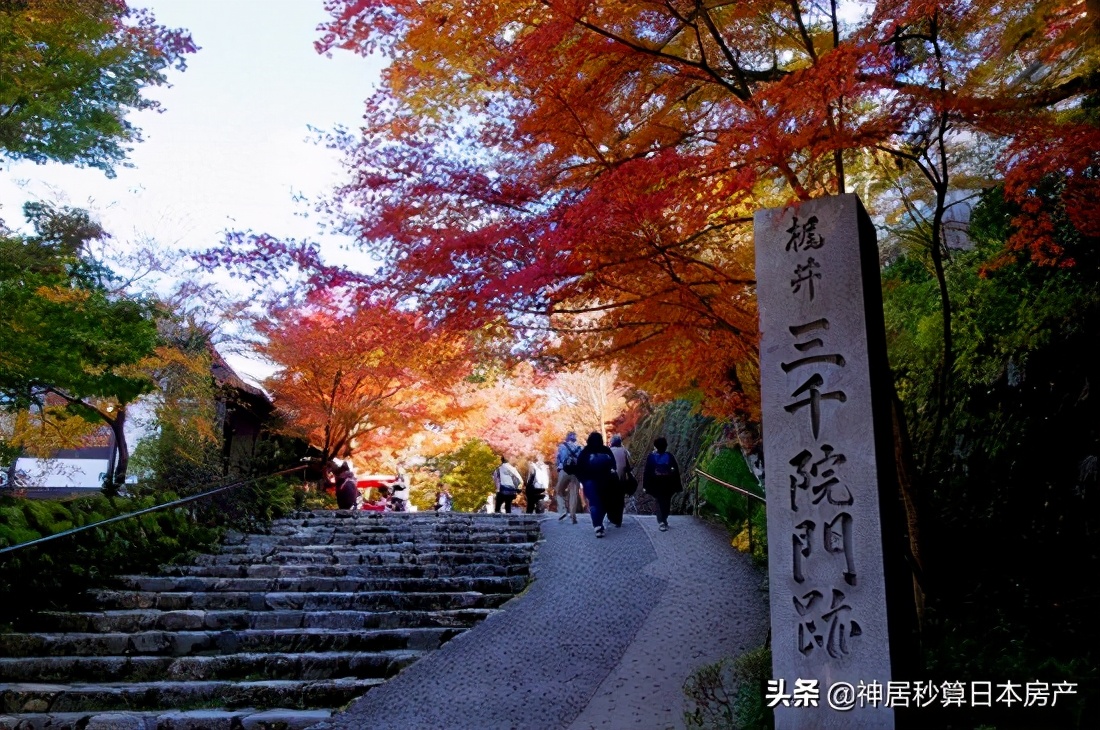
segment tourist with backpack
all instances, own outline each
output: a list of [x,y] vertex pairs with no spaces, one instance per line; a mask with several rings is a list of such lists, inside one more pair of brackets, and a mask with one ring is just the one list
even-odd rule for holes
[[615,457],[611,450],[604,445],[602,434],[593,431],[588,437],[587,444],[577,459],[576,475],[580,482],[587,498],[593,526],[597,538],[601,538],[605,535],[603,523],[605,515],[617,528],[622,526],[623,498],[617,475]]
[[511,513],[513,500],[517,495],[523,480],[518,471],[508,462],[507,458],[502,456],[500,465],[492,474],[493,481],[497,491],[494,513],[503,511],[506,515]]
[[667,451],[667,440],[663,437],[658,437],[654,442],[655,451],[648,455],[643,476],[643,490],[653,496],[657,503],[657,517],[660,531],[667,531],[671,500],[674,493],[682,491],[681,472],[674,455]]
[[558,474],[555,490],[556,498],[560,514],[559,521],[567,516],[571,516],[573,524],[577,523],[576,513],[580,483],[575,475],[577,460],[582,452],[582,448],[577,442],[576,432],[569,432],[565,440],[558,447],[555,464]]
[[525,484],[526,510],[527,514],[543,513],[542,501],[549,487],[549,468],[540,455],[536,456],[528,462],[527,477]]

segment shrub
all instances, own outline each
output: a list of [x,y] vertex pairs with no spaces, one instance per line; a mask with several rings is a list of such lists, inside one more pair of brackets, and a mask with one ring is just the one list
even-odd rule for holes
[[771,651],[765,646],[748,652],[736,658],[725,658],[713,664],[706,665],[693,672],[684,685],[684,691],[691,708],[683,714],[686,728],[706,730],[764,730],[774,726],[773,714],[765,701],[765,689],[767,681],[771,676]]
[[304,485],[295,485],[293,492],[293,504],[295,510],[337,510],[337,504],[334,492],[330,492],[322,489]]
[[[200,517],[198,508],[184,506],[129,519],[0,556],[0,623],[10,623],[34,611],[77,605],[84,591],[114,575],[152,569],[162,563],[178,561],[198,550],[210,548],[220,538],[221,530]],[[151,497],[136,499],[109,498],[98,495],[63,501],[49,501],[6,498],[0,499],[0,548],[14,545],[155,505]],[[164,499],[169,502],[176,495],[166,494]]]
[[[752,553],[754,560],[761,562],[767,558],[766,509],[762,503],[744,495],[737,493],[709,480],[700,478],[701,511],[705,514],[711,514],[726,524],[733,536],[732,544],[739,550]],[[726,482],[755,493],[760,493],[760,486],[739,449],[720,446],[699,459],[699,469]],[[750,547],[750,526],[751,530],[751,552]]]
[[440,480],[448,486],[454,499],[453,507],[454,511],[476,512],[485,505],[487,499],[495,490],[492,479],[492,472],[500,463],[500,458],[484,441],[473,439],[468,441],[457,450],[429,461],[428,468],[439,471],[442,476]]

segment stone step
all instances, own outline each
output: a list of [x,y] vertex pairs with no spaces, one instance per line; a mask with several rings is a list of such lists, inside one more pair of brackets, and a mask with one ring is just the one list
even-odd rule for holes
[[348,532],[331,531],[322,533],[299,533],[287,535],[256,535],[245,541],[228,545],[221,551],[264,551],[276,547],[315,545],[390,547],[401,546],[408,549],[431,550],[441,550],[448,546],[480,546],[534,544],[536,540],[533,535],[489,533],[479,534],[464,534],[447,540],[448,536],[434,533],[422,535],[401,534],[364,536]]
[[497,608],[513,596],[509,593],[487,594],[472,591],[447,593],[441,592],[406,593],[394,591],[310,593],[306,592],[219,592],[211,593],[173,592],[169,593],[101,590],[93,592],[99,606],[105,609],[155,609],[165,611],[196,609],[234,609],[252,611],[298,610],[303,611],[338,610],[378,611],[383,610],[417,610],[428,611],[479,608]]
[[164,574],[170,576],[179,576],[221,578],[288,578],[311,577],[374,577],[397,578],[440,578],[468,576],[474,577],[497,576],[525,576],[529,574],[529,564],[500,565],[492,563],[444,564],[428,564],[424,565],[404,563],[373,565],[353,564],[330,564],[315,565],[248,563],[237,564],[172,566],[165,569]]
[[470,576],[423,578],[396,578],[355,576],[335,577],[318,576],[273,578],[229,578],[194,576],[120,576],[115,580],[123,589],[149,593],[185,593],[208,592],[253,593],[257,592],[274,593],[307,592],[311,593],[382,592],[425,593],[435,592],[446,593],[475,591],[481,593],[520,592],[527,584],[526,576]]
[[261,680],[312,680],[346,678],[382,678],[392,676],[426,652],[411,650],[370,652],[241,653],[216,656],[136,656],[0,658],[0,682],[17,683],[104,682],[110,683],[131,682],[137,683],[168,679],[172,681]]
[[118,710],[127,711],[159,710],[207,705],[232,709],[250,707],[278,707],[292,709],[331,708],[340,707],[385,681],[380,678],[360,679],[343,678],[311,681],[280,680],[276,681],[168,681],[131,683],[69,684],[48,684],[34,683],[0,684],[0,713],[63,713]]
[[337,630],[419,628],[466,628],[486,618],[494,609],[469,609],[430,611],[357,611],[353,610],[293,611],[190,610],[162,611],[141,609],[93,612],[51,612],[40,614],[21,628],[29,631],[48,632],[103,633],[157,631],[300,629],[326,629]]
[[158,576],[122,576],[113,587],[86,593],[87,612],[45,612],[20,623],[21,633],[0,634],[0,728],[33,728],[199,730],[269,730],[308,727],[494,612],[528,585],[531,558],[539,539],[539,518],[493,515],[383,514],[332,511],[303,513],[275,522],[267,534],[229,534],[219,553],[196,556],[190,565],[165,567]]
[[202,710],[155,712],[77,712],[46,714],[27,713],[12,715],[0,715],[0,730],[272,730],[303,730],[331,718],[332,712],[328,710],[297,710],[278,708],[260,711],[249,708],[242,710]]
[[509,537],[509,535],[529,535],[538,534],[539,530],[538,523],[503,530],[492,524],[484,524],[480,527],[473,524],[456,524],[456,526],[439,526],[439,524],[412,524],[396,527],[373,524],[306,524],[276,524],[262,533],[268,537],[286,537],[299,534],[353,534],[380,539],[384,539],[398,535],[407,535],[412,538],[428,538],[435,535],[459,540],[477,535],[477,537]]
[[232,550],[214,555],[199,555],[191,562],[195,565],[284,564],[309,565],[338,564],[364,564],[379,565],[402,564],[450,564],[457,565],[490,562],[498,564],[527,564],[530,559],[532,550],[518,546],[504,546],[494,549],[455,549],[453,545],[446,550],[404,551],[390,549],[337,547],[331,546],[303,546],[289,549],[271,549],[264,551]]
[[[478,517],[466,516],[459,518],[382,516],[369,512],[355,513],[331,511],[327,512],[317,512],[305,517],[286,517],[272,521],[271,529],[291,527],[305,528],[314,527],[330,528],[335,527],[347,528],[362,527],[380,530],[427,530],[431,529],[444,530],[485,530],[489,529],[505,532],[512,530],[527,530],[539,523],[538,519],[514,516],[509,519],[489,516]],[[234,533],[228,536],[232,539],[243,533]]]
[[497,529],[537,524],[540,518],[534,515],[514,515],[466,513],[375,513],[368,511],[339,511],[320,510],[316,511],[295,513],[273,521],[272,525],[297,524],[378,524],[389,526],[397,526],[411,524],[452,525],[490,525]]
[[330,548],[340,551],[392,552],[403,551],[419,554],[442,552],[475,552],[482,551],[493,552],[510,547],[530,551],[537,545],[535,541],[524,539],[468,539],[448,540],[437,535],[417,539],[406,536],[397,536],[393,539],[377,540],[365,540],[352,535],[338,535],[330,537],[302,536],[295,535],[278,537],[260,536],[250,542],[224,546],[215,554],[269,553],[277,550],[292,551],[296,548],[306,548],[300,552],[321,551]]
[[469,534],[495,534],[499,535],[516,533],[527,534],[535,532],[539,529],[538,523],[524,523],[505,526],[495,523],[446,523],[425,521],[400,523],[356,521],[343,522],[316,520],[290,522],[276,521],[265,531],[266,534],[277,535],[308,531],[335,531],[364,534],[444,534],[458,536]]
[[147,631],[132,633],[18,633],[0,634],[0,657],[56,657],[164,655],[173,656],[231,654],[241,652],[299,653],[304,652],[370,652],[400,650],[432,651],[461,632],[463,628],[421,628],[336,630],[334,629],[258,629],[211,631]]
[[285,541],[291,539],[306,539],[319,543],[331,542],[336,538],[345,538],[358,543],[379,544],[406,542],[501,543],[534,542],[538,537],[538,530],[529,530],[504,532],[492,530],[461,530],[457,531],[421,530],[379,531],[354,528],[315,528],[287,528],[253,536],[236,544],[247,544],[266,541]]

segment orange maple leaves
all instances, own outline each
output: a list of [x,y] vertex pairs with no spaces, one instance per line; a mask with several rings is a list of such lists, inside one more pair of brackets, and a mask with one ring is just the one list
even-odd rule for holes
[[934,188],[939,222],[946,192],[961,176],[947,159],[946,149],[966,134],[1015,143],[1002,159],[1010,193],[1022,206],[1016,243],[1055,261],[1042,208],[1032,199],[1037,181],[1050,172],[1076,175],[1066,190],[1070,221],[1088,226],[1095,153],[1075,154],[1069,135],[1031,135],[1045,125],[1066,126],[1047,109],[1090,92],[1097,69],[1095,22],[1072,0],[1025,4],[997,1],[880,0],[863,16],[840,4],[768,0],[738,2],[598,2],[594,0],[423,0],[332,0],[321,49],[381,50],[393,59],[382,88],[369,102],[363,139],[342,139],[355,178],[338,191],[333,213],[354,223],[360,241],[383,258],[382,288],[432,305],[432,318],[454,329],[473,329],[505,316],[529,353],[567,363],[618,361],[625,377],[661,396],[696,387],[711,396],[712,411],[751,406],[754,397],[756,322],[749,220],[754,209],[848,189],[848,176],[867,187],[880,152],[919,169]]
[[444,332],[434,331],[423,318],[387,303],[367,302],[361,306],[345,307],[330,300],[292,308],[277,309],[257,327],[266,340],[257,350],[280,368],[266,383],[286,420],[285,430],[310,442],[327,458],[345,458],[364,447],[374,452],[395,448],[426,424],[446,418],[450,402],[446,395],[450,385],[466,372],[467,352],[460,341]]

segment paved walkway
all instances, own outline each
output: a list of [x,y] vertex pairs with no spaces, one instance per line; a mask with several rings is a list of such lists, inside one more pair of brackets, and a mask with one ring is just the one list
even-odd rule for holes
[[652,516],[626,516],[621,530],[609,526],[606,538],[597,541],[586,515],[576,526],[551,514],[542,523],[544,537],[533,564],[535,581],[501,611],[358,700],[349,709],[317,729],[370,730],[513,730],[574,730],[634,728],[652,730],[683,727],[683,683],[696,667],[761,646],[767,633],[767,597],[761,589],[763,577],[747,556],[732,549],[724,529],[687,516],[670,518],[670,531],[660,533]]

